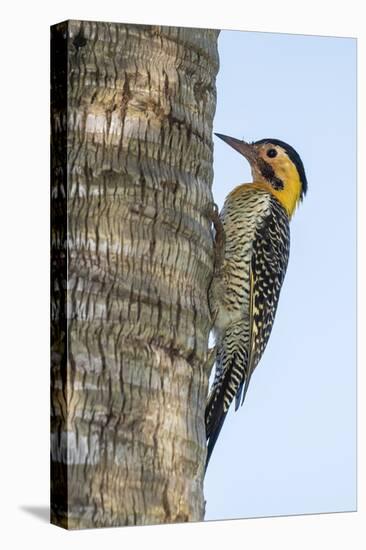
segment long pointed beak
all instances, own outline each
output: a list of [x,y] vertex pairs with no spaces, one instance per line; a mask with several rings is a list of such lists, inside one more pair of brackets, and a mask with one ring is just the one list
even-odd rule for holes
[[257,153],[253,145],[241,140],[232,137],[217,133],[215,133],[216,136],[224,141],[233,148],[245,157],[251,165],[257,161],[258,157]]

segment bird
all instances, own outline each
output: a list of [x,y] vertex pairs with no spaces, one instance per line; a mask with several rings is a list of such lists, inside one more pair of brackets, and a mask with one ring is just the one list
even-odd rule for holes
[[215,343],[212,354],[215,364],[215,376],[206,402],[205,421],[207,444],[206,469],[229,408],[235,396],[235,412],[243,404],[253,372],[260,360],[268,342],[275,318],[278,302],[288,263],[290,247],[290,221],[299,203],[304,199],[308,185],[303,163],[299,155],[293,147],[279,139],[266,138],[253,142],[246,142],[217,132],[215,135],[244,156],[250,165],[253,181],[236,186],[226,198],[222,209],[215,224],[216,240],[220,230],[223,234],[220,266],[215,271],[209,291],[209,303],[213,318],[213,332]]

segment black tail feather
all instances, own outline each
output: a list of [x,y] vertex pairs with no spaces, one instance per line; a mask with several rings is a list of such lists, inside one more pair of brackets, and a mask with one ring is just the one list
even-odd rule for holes
[[222,412],[222,414],[219,420],[216,424],[214,429],[212,430],[210,435],[208,439],[206,460],[205,471],[206,472],[210,458],[212,454],[215,445],[226,417],[227,412]]
[[207,448],[206,469],[213,450],[226,416],[228,410],[224,411],[224,396],[230,374],[228,370],[221,381],[220,379],[220,384],[212,389],[206,407],[205,417],[206,427],[206,435],[208,442]]
[[227,414],[230,405],[235,395],[235,409],[236,411],[243,402],[247,391],[251,373],[247,373],[247,365],[248,357],[244,341],[242,345],[229,353],[226,352],[226,347],[222,348],[225,352],[218,354],[218,360],[219,364],[216,368],[216,372],[215,379],[206,406],[205,417],[207,445],[206,469]]

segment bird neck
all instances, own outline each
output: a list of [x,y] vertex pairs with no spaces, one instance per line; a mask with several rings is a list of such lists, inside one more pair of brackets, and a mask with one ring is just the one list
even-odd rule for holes
[[291,218],[300,200],[301,185],[298,188],[289,184],[285,185],[283,190],[276,190],[269,184],[270,191],[276,198],[281,204],[287,212],[289,218]]
[[301,194],[301,181],[297,169],[291,164],[287,164],[286,166],[277,168],[276,175],[283,183],[283,189],[275,189],[261,174],[253,173],[253,181],[252,185],[259,186],[266,189],[268,191],[277,199],[287,212],[289,218],[291,218],[300,200]]

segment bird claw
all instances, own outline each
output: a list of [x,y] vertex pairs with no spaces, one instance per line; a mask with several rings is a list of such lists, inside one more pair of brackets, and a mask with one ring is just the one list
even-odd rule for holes
[[215,242],[214,240],[215,258],[214,271],[215,275],[220,273],[223,266],[224,261],[225,243],[225,232],[219,213],[218,206],[214,202],[212,217],[212,221],[215,228]]

